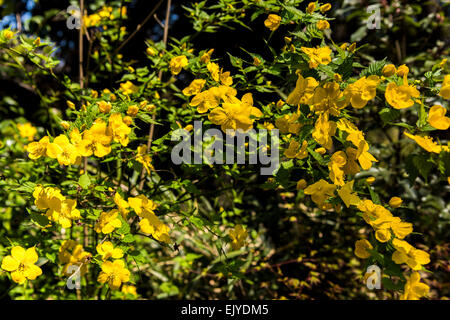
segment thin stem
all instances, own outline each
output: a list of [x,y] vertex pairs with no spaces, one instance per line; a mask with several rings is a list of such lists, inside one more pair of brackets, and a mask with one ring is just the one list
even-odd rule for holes
[[81,14],[80,16],[81,22],[81,26],[79,32],[79,76],[80,88],[83,89],[84,84],[83,63],[83,30],[84,26],[83,22],[84,8],[84,0],[80,0],[80,10]]
[[[166,14],[165,18],[163,39],[164,47],[166,47],[168,38],[169,26],[170,22],[170,18],[171,0],[167,0]],[[153,113],[152,118],[153,122],[150,124],[149,135],[147,143],[147,152],[150,152],[150,150],[153,138],[155,127],[156,113],[157,112]],[[145,181],[144,177],[145,175],[145,168],[143,167],[141,172],[140,179],[139,190],[142,191]],[[162,78],[162,70],[160,70],[158,76],[159,80],[163,79]]]

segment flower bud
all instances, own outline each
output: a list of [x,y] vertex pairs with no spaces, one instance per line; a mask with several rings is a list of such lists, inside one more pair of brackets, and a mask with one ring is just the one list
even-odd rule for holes
[[389,202],[389,204],[392,208],[396,208],[400,207],[403,201],[401,198],[397,197],[392,197]]
[[383,76],[388,77],[389,77],[395,74],[397,70],[393,64],[388,64],[383,67],[382,72]]

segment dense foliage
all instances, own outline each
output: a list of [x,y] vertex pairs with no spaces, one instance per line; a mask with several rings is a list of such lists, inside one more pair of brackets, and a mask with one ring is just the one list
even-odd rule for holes
[[[0,1],[1,13],[16,22],[0,31],[0,225],[0,296],[12,299],[213,299],[445,299],[448,295],[450,147],[448,140],[450,87],[447,58],[449,41],[448,3],[415,1],[380,1],[378,29],[370,27],[371,12],[367,10],[370,1],[338,1],[332,4],[299,0],[225,0],[193,2],[163,1],[72,1],[70,11],[62,1]],[[264,132],[279,132],[280,167],[271,176],[260,174],[265,164],[208,163],[212,139],[204,138],[192,151],[203,150],[202,163],[173,163],[174,132],[196,137],[198,125],[233,138],[237,129],[261,141]],[[273,136],[261,149],[275,156]],[[382,289],[367,288],[380,281]],[[374,272],[370,266],[379,266],[381,274]],[[21,21],[24,11],[31,17]]]

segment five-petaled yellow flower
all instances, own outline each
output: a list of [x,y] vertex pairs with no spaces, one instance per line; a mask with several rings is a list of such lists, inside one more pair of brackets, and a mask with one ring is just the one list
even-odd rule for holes
[[41,268],[34,264],[38,261],[38,255],[36,251],[35,247],[33,247],[26,249],[20,246],[14,246],[11,250],[11,255],[6,256],[3,258],[1,268],[11,273],[12,280],[19,284],[23,284],[27,280],[34,280],[43,273],[42,272]]
[[112,290],[116,290],[120,287],[122,283],[130,281],[130,272],[125,266],[125,262],[122,260],[116,260],[112,262],[110,261],[106,261],[102,263],[101,268],[102,270],[98,277],[98,281],[101,283],[107,283]]

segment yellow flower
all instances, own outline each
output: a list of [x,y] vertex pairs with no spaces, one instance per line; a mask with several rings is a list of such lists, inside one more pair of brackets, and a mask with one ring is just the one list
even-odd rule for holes
[[108,258],[118,259],[122,258],[124,254],[123,255],[123,250],[119,248],[114,248],[114,245],[109,241],[105,241],[105,242],[98,244],[96,248],[97,252],[102,256],[102,260],[104,261],[110,259]]
[[337,128],[342,131],[348,133],[346,140],[351,142],[357,147],[359,146],[360,142],[364,140],[364,135],[362,131],[358,130],[358,129],[353,123],[348,120],[344,118],[341,118],[337,123]]
[[3,36],[8,40],[12,39],[15,33],[13,31],[9,30],[3,30]]
[[393,197],[389,200],[389,204],[392,208],[396,208],[400,207],[403,201],[401,198],[397,197]]
[[214,50],[215,49],[209,49],[211,50],[204,52],[206,53],[203,53],[200,59],[201,62],[205,63],[209,63],[211,56]]
[[213,62],[209,62],[207,65],[207,68],[210,73],[212,78],[217,82],[220,80],[220,68],[218,64]]
[[404,288],[404,292],[400,298],[402,300],[418,300],[422,297],[424,297],[428,295],[430,289],[429,286],[423,283],[420,283],[420,274],[417,272],[413,272],[411,276],[408,278]]
[[336,131],[336,123],[328,120],[329,118],[328,113],[324,113],[319,116],[316,122],[312,135],[315,141],[328,150],[332,148],[333,144],[332,137]]
[[112,138],[111,134],[107,130],[106,124],[102,119],[97,119],[89,130],[84,131],[83,136],[83,140],[77,144],[77,148],[80,154],[85,157],[90,157],[93,153],[95,156],[100,158],[105,156],[111,152],[111,147],[110,145]]
[[405,65],[404,64],[400,66],[397,69],[396,74],[401,77],[407,76],[409,73],[409,68]]
[[127,110],[126,114],[132,117],[135,117],[139,111],[139,107],[136,105],[130,105]]
[[322,155],[326,153],[326,149],[322,147],[318,147],[320,148],[316,148],[314,151]]
[[128,294],[131,295],[136,296],[138,295],[135,286],[127,285],[123,285],[121,291],[123,293],[126,295]]
[[254,123],[255,117],[261,117],[262,115],[261,111],[253,106],[253,99],[251,93],[247,93],[242,98],[240,102],[237,98],[234,102],[227,102],[223,103],[222,107],[218,107],[211,111],[208,117],[211,122],[217,125],[220,125],[222,129],[226,134],[227,130],[232,130],[231,135],[236,130],[240,129],[245,132],[251,129]]
[[330,27],[330,25],[328,21],[326,20],[319,20],[317,23],[317,27],[319,30],[323,30],[331,28]]
[[297,134],[299,131],[302,125],[298,122],[297,121],[300,116],[299,113],[296,112],[292,114],[287,114],[283,116],[276,119],[275,121],[275,125],[280,131],[280,132],[285,134],[288,133],[292,133]]
[[378,160],[371,155],[368,151],[369,151],[369,146],[367,142],[363,140],[359,143],[358,147],[356,157],[363,170],[369,170],[372,166],[372,162],[378,162]]
[[448,150],[448,147],[442,147],[433,141],[431,137],[427,136],[423,136],[423,137],[415,135],[412,135],[406,132],[404,132],[405,135],[416,142],[419,146],[426,150],[426,151],[439,154],[442,150]]
[[368,177],[366,180],[367,183],[369,184],[373,184],[375,181],[376,180],[375,177]]
[[347,182],[344,186],[337,191],[337,192],[339,196],[343,201],[347,208],[351,205],[358,205],[361,201],[359,197],[358,197],[356,193],[353,193],[353,190],[354,180]]
[[77,149],[74,145],[70,143],[69,139],[64,135],[60,135],[55,138],[53,142],[47,145],[46,153],[49,158],[57,159],[60,165],[67,165],[76,164],[79,156],[79,153]]
[[342,82],[342,75],[338,74],[340,73],[335,73],[333,77],[334,81],[340,83],[338,82]]
[[450,126],[450,118],[445,116],[447,109],[439,105],[433,105],[429,111],[428,118],[428,123],[435,128],[441,130],[447,130]]
[[38,255],[36,251],[35,247],[25,249],[20,246],[14,246],[11,250],[11,255],[6,256],[3,258],[1,268],[6,271],[11,272],[11,276],[13,281],[19,284],[23,284],[27,280],[34,280],[43,273],[42,272],[41,268],[35,265],[38,259]]
[[296,189],[298,190],[302,190],[306,188],[307,186],[307,181],[305,179],[301,179],[297,182]]
[[62,121],[60,124],[63,129],[68,130],[70,127],[70,123],[67,121]]
[[269,14],[267,18],[264,22],[264,25],[272,31],[275,31],[280,25],[281,21],[281,17],[275,14]]
[[394,239],[392,243],[396,251],[392,254],[392,259],[396,264],[400,264],[405,263],[413,270],[421,270],[423,265],[430,263],[430,258],[428,253],[422,250],[417,249],[412,246],[407,242],[403,240]]
[[222,72],[222,70],[221,70],[219,78],[221,83],[226,86],[231,86],[233,84],[233,80],[231,76],[230,77],[230,72]]
[[26,146],[26,149],[28,153],[28,157],[33,160],[35,160],[41,157],[46,155],[47,150],[47,146],[49,143],[49,138],[50,137],[46,136],[37,142],[32,142]]
[[34,189],[33,196],[36,200],[34,202],[38,209],[43,210],[47,210],[46,215],[49,219],[60,224],[64,228],[70,228],[72,225],[72,220],[76,220],[81,219],[80,211],[76,208],[76,204],[77,204],[75,200],[67,199],[62,195],[60,189],[56,188],[49,187],[43,188],[40,184]]
[[102,212],[100,216],[98,221],[95,226],[95,230],[97,233],[101,233],[108,234],[112,232],[117,228],[121,228],[122,224],[121,220],[118,217],[119,211],[115,209],[112,210],[108,212]]
[[182,93],[187,96],[195,95],[201,92],[206,82],[206,80],[202,79],[196,79],[192,81],[189,86],[184,89],[183,89]]
[[130,81],[126,81],[125,83],[121,83],[120,86],[120,90],[124,95],[128,95],[137,93],[139,90],[140,89],[136,86]]
[[88,269],[88,265],[87,261],[91,256],[91,254],[83,250],[83,246],[79,244],[73,240],[65,240],[61,245],[60,249],[59,247],[58,260],[64,265],[62,271],[65,275],[69,276],[73,273],[68,273],[69,266],[77,266],[80,271],[80,275],[85,275]]
[[346,164],[347,160],[346,154],[342,151],[337,151],[331,156],[329,164],[328,162],[329,176],[330,178],[333,183],[338,186],[342,186],[345,184],[344,181],[344,173],[343,168]]
[[197,108],[197,112],[202,113],[206,113],[209,109],[213,109],[217,107],[222,99],[228,101],[230,97],[234,97],[238,92],[234,89],[229,87],[223,86],[218,87],[213,87],[205,91],[199,93],[194,96],[190,103],[190,105]]
[[450,74],[446,75],[445,74],[444,78],[440,91],[439,96],[440,96],[445,99],[449,100],[450,98]]
[[306,10],[306,12],[310,14],[314,12],[316,7],[316,3],[314,2],[310,2],[307,7]]
[[151,163],[152,162],[152,158],[147,154],[147,146],[145,145],[140,145],[142,146],[138,146],[137,150],[136,161],[137,161],[143,165],[148,175],[149,173],[150,175],[150,171],[154,169]]
[[35,134],[36,136],[37,130],[37,129],[30,124],[32,123],[27,123],[23,124],[17,124],[17,127],[19,131],[20,136],[29,140],[27,141],[33,141]]
[[128,202],[130,206],[136,213],[138,215],[142,217],[144,211],[149,212],[153,212],[157,207],[157,206],[154,202],[143,195],[140,195],[136,197],[132,197],[128,198]]
[[65,229],[72,227],[72,220],[76,220],[81,219],[80,211],[76,207],[77,203],[76,200],[68,199],[59,199],[55,197],[52,200],[52,205],[49,209],[46,214],[49,219],[60,224]]
[[365,76],[359,79],[354,83],[348,85],[344,91],[344,95],[346,95],[350,100],[351,105],[355,108],[360,109],[366,106],[366,104],[376,96],[376,88],[380,80],[378,76],[373,75],[366,78]]
[[327,46],[323,47],[313,48],[304,47],[301,47],[301,49],[309,58],[309,66],[311,69],[316,68],[321,64],[328,65],[331,61],[331,49]]
[[114,196],[114,202],[117,206],[123,218],[126,219],[127,215],[129,211],[128,209],[129,207],[129,203],[121,197],[121,196],[117,191]]
[[139,223],[141,230],[145,233],[151,234],[156,240],[167,243],[172,243],[169,234],[170,228],[165,224],[152,212],[144,210],[141,214],[143,218]]
[[116,260],[112,262],[110,261],[106,261],[102,263],[101,268],[102,270],[98,277],[98,282],[103,283],[107,283],[112,290],[118,289],[123,282],[128,282],[130,278],[130,271],[125,268],[125,262],[122,260]]
[[245,243],[246,238],[247,240],[248,235],[247,231],[245,229],[242,225],[239,224],[235,226],[235,228],[229,231],[229,235],[232,240],[231,245],[233,250],[239,250]]
[[403,79],[403,84],[399,86],[392,82],[388,84],[385,94],[386,101],[393,107],[396,109],[402,109],[411,107],[414,103],[413,98],[417,98],[420,96],[420,92],[413,86],[408,84],[406,78]]
[[312,98],[314,94],[315,89],[319,84],[314,78],[310,77],[304,78],[298,71],[298,78],[296,83],[296,87],[294,89],[289,95],[286,101],[286,103],[293,105],[304,104],[309,104],[312,102]]
[[382,72],[383,76],[388,77],[389,77],[393,75],[397,72],[395,65],[392,64],[388,64],[383,67]]
[[338,116],[340,113],[340,109],[345,108],[348,104],[348,99],[344,98],[344,93],[340,91],[339,84],[335,82],[329,82],[325,83],[323,87],[318,87],[315,91],[313,96],[311,109],[315,112],[327,111],[333,115]]
[[320,10],[322,13],[326,13],[325,12],[330,10],[332,6],[331,5],[330,3],[325,3],[327,4],[322,4],[324,5],[320,6]]
[[102,101],[98,102],[98,104],[100,112],[105,113],[105,114],[110,112],[111,110],[111,103],[105,101]]
[[[108,136],[112,136],[113,141],[119,143],[123,146],[127,146],[129,142],[129,135],[131,132],[131,128],[127,126],[127,124],[123,121],[122,116],[120,113],[115,113],[110,116],[109,121],[109,125],[107,129],[107,132]],[[107,140],[107,138],[103,137],[105,144]]]
[[148,47],[146,50],[147,54],[151,56],[155,56],[157,53],[158,52],[154,49],[156,48]]
[[351,147],[347,147],[345,151],[347,156],[347,162],[343,168],[345,174],[354,175],[360,172],[360,168],[357,162],[358,150]]
[[125,123],[128,127],[129,126],[133,123],[133,119],[129,116],[124,116],[122,120],[124,124]]
[[184,67],[186,67],[188,64],[189,63],[187,58],[185,55],[182,55],[174,57],[170,60],[169,67],[169,68],[172,74],[174,75],[178,75]]
[[304,188],[304,193],[311,196],[312,201],[317,204],[320,208],[323,208],[326,200],[334,195],[334,192],[337,186],[333,184],[329,184],[326,180],[320,179],[319,181],[311,185],[309,185],[305,190]]
[[289,148],[285,150],[284,155],[288,158],[296,158],[300,160],[305,158],[308,156],[308,152],[306,148],[307,148],[308,144],[306,140],[304,140],[300,149],[300,143],[294,140],[290,142]]
[[369,241],[365,239],[362,239],[355,242],[355,248],[354,252],[356,256],[362,259],[365,259],[370,257],[372,255],[365,249],[373,249],[373,247]]

